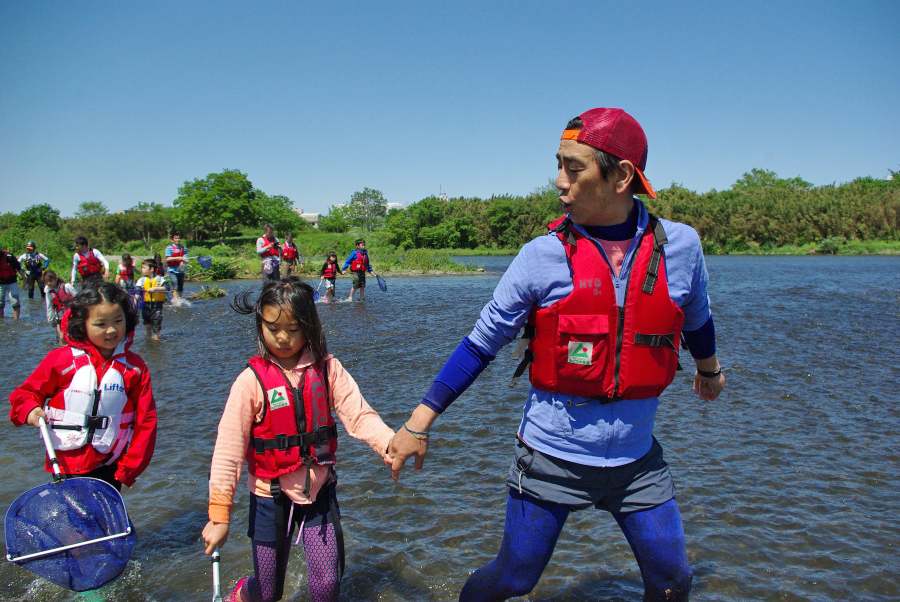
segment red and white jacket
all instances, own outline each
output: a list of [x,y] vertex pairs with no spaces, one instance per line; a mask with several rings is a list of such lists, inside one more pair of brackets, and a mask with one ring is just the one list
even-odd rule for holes
[[[10,394],[10,418],[15,426],[25,425],[29,413],[36,407],[43,407],[51,419],[67,409],[67,396],[71,407],[73,395],[84,394],[71,388],[74,377],[83,378],[85,358],[94,369],[99,386],[107,385],[114,393],[124,393],[126,399],[122,408],[122,421],[113,429],[103,429],[110,432],[110,441],[102,441],[98,437],[72,449],[79,442],[73,437],[66,441],[53,431],[60,469],[65,474],[74,475],[87,473],[112,460],[118,465],[114,477],[129,487],[147,467],[153,455],[156,440],[157,416],[148,368],[140,356],[128,350],[134,335],[128,335],[119,345],[109,360],[105,359],[92,343],[75,341],[66,338],[67,345],[49,352],[28,378]],[[117,436],[120,425],[132,429],[129,441]],[[65,334],[70,313],[63,317],[61,328]],[[47,459],[44,470],[51,472],[51,465]],[[116,463],[114,456],[117,451],[122,452]],[[117,444],[125,450],[116,449]],[[125,391],[116,391],[120,387]]]

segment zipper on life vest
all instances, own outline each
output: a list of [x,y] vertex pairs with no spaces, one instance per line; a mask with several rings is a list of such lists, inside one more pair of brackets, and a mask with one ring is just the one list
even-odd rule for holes
[[[643,234],[636,250],[632,253],[627,266],[628,274],[626,281],[624,282],[625,290],[623,297],[623,306],[617,306],[617,315],[618,319],[617,328],[615,359],[614,386],[613,397],[616,401],[619,397],[620,373],[621,352],[624,335],[625,309],[627,302],[631,279],[633,275],[632,271],[643,240]],[[619,274],[621,275],[622,272],[621,268]]]

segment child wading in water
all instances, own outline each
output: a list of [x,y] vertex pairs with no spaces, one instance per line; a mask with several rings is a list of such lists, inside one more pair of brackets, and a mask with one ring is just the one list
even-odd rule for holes
[[335,451],[337,447],[336,428],[331,412],[332,408],[350,436],[365,442],[390,465],[385,451],[394,433],[362,397],[354,380],[337,359],[328,354],[325,337],[315,308],[313,288],[293,276],[282,281],[266,281],[258,299],[253,303],[250,291],[236,296],[233,307],[238,313],[255,316],[259,352],[233,383],[218,430],[210,474],[209,521],[202,533],[207,555],[226,542],[229,532],[230,512],[245,458],[248,462],[250,499],[248,536],[252,539],[255,575],[241,580],[226,600],[240,602],[275,601],[282,597],[292,536],[298,524],[306,556],[310,598],[317,602],[338,600],[344,561],[340,513],[336,497]]
[[[149,464],[155,447],[157,418],[149,371],[141,357],[129,350],[138,318],[126,293],[116,285],[105,282],[94,288],[87,288],[75,296],[61,322],[67,345],[50,352],[23,384],[10,393],[10,419],[17,427],[26,424],[37,427],[41,416],[47,420],[61,472],[67,476],[100,478],[120,490],[123,483],[130,487]],[[52,472],[49,460],[45,464],[45,471]]]
[[57,333],[57,340],[59,345],[65,344],[64,336],[61,325],[63,315],[70,304],[76,293],[74,286],[61,280],[54,270],[48,270],[43,274],[44,292],[46,306],[47,322],[55,326]]
[[329,253],[327,258],[320,271],[321,276],[320,281],[324,280],[326,284],[325,301],[330,303],[333,299],[335,294],[335,286],[336,276],[340,271],[337,262],[337,255],[335,251]]

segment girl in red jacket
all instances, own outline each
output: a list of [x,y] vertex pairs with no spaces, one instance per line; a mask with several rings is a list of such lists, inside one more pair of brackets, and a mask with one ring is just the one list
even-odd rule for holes
[[[141,357],[129,350],[138,318],[126,292],[114,284],[105,282],[96,288],[87,288],[73,298],[67,313],[63,316],[61,327],[65,335],[66,346],[51,351],[22,385],[10,394],[10,419],[17,427],[26,424],[37,427],[41,416],[47,420],[61,472],[68,476],[83,476],[101,479],[121,490],[122,483],[131,486],[150,462],[155,446],[157,418],[149,371]],[[44,470],[52,472],[48,460]]]

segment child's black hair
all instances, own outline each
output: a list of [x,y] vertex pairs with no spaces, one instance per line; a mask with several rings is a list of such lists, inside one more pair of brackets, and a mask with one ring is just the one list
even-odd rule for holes
[[138,321],[138,316],[130,297],[123,289],[116,285],[108,282],[104,282],[95,287],[84,289],[73,298],[69,306],[70,312],[66,334],[69,339],[82,342],[88,340],[85,326],[89,313],[90,308],[103,302],[118,304],[124,312],[126,324],[126,336],[134,331]]
[[152,269],[155,269],[157,266],[156,262],[154,259],[146,258],[142,261],[142,265],[144,265],[148,266]]
[[365,239],[361,238],[360,238],[356,240],[356,246],[358,246],[361,244],[365,243]]
[[82,236],[79,236],[74,239],[74,243],[76,246],[83,245],[87,246],[88,245],[88,241],[86,237]]
[[270,281],[265,283],[258,298],[253,300],[254,290],[249,290],[236,295],[231,306],[236,312],[245,315],[255,314],[258,347],[260,356],[264,357],[268,355],[268,351],[264,343],[262,311],[265,306],[273,305],[291,312],[298,324],[316,364],[321,363],[328,355],[326,339],[315,305],[313,288],[294,276],[277,281]]
[[337,261],[337,255],[336,251],[330,251],[327,256],[326,259],[326,261],[332,257],[333,256]]
[[122,262],[123,264],[127,261],[132,260],[132,256],[128,253],[123,253],[121,257]]
[[55,271],[49,269],[43,272],[42,281],[45,285],[49,285],[49,280],[59,280],[59,278]]

